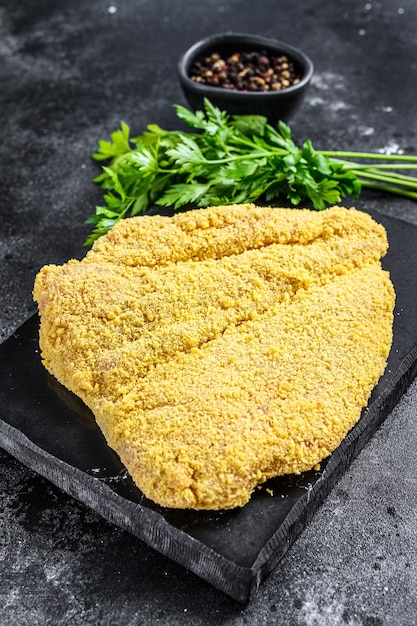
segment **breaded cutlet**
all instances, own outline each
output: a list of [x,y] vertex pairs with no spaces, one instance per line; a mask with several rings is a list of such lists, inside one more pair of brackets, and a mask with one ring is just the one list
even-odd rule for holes
[[170,217],[155,215],[125,219],[97,241],[83,260],[43,267],[37,276],[33,293],[41,316],[40,342],[44,367],[90,407],[110,447],[114,449],[143,493],[158,504],[174,508],[221,509],[245,505],[256,486],[271,477],[309,470],[330,454],[356,423],[386,365],[392,339],[394,292],[388,273],[380,267],[388,246],[385,229],[364,212],[335,206],[323,212],[238,205],[188,211]]

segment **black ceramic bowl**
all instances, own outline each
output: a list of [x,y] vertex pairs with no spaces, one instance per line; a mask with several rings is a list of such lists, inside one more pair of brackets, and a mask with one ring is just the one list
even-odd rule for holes
[[[195,43],[183,53],[178,62],[178,75],[185,96],[192,109],[198,110],[203,108],[204,99],[208,98],[214,105],[232,115],[243,114],[258,114],[267,117],[270,123],[275,125],[279,120],[288,121],[295,113],[301,104],[313,74],[313,63],[306,54],[299,49],[289,44],[253,34],[235,33],[225,33],[210,36]],[[215,52],[219,53],[223,58],[236,52],[260,52],[264,50],[269,54],[280,55],[286,55],[299,75],[299,82],[277,91],[245,91],[209,85],[193,80],[190,75],[191,69],[196,61],[204,58]]]

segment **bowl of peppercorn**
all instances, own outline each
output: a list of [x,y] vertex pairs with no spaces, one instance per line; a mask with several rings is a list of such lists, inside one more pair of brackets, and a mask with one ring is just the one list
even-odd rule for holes
[[287,122],[300,107],[313,74],[313,63],[305,53],[295,46],[258,35],[239,33],[225,33],[210,36],[195,43],[182,54],[178,63],[178,76],[185,98],[194,110],[202,109],[206,98],[216,107],[233,115],[256,114],[265,116],[271,124],[275,125],[280,120]]

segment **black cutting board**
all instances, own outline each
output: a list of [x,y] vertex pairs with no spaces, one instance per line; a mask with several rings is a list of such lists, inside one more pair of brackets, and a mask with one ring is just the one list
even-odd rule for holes
[[220,512],[186,511],[163,508],[146,499],[133,482],[117,456],[107,445],[90,412],[82,402],[50,376],[41,365],[38,344],[38,316],[33,316],[0,346],[0,445],[20,461],[95,510],[105,518],[134,534],[149,545],[191,570],[233,598],[244,602],[249,600],[265,577],[285,554],[344,471],[394,407],[417,373],[417,227],[403,221],[372,212],[374,218],[386,227],[390,244],[389,252],[383,261],[384,267],[390,271],[396,294],[393,344],[386,369],[358,423],[318,472],[313,471],[297,476],[282,477],[271,480],[255,492],[250,502],[241,509]]

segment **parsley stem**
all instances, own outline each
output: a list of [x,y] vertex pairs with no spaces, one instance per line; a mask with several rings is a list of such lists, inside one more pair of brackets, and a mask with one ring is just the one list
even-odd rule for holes
[[393,187],[382,185],[381,184],[368,182],[369,181],[359,179],[361,186],[366,188],[378,190],[404,196],[412,199],[417,200],[417,192],[408,191],[402,188],[398,187]]
[[[254,160],[275,154],[277,154],[280,156],[288,154],[288,151],[283,150],[279,149],[281,151],[277,152],[274,150],[265,150],[256,152],[254,151],[250,153],[243,154],[231,155],[231,154],[226,157],[217,159],[207,158],[202,159],[198,160],[197,159],[193,160],[193,164],[219,165],[223,164],[227,164],[231,162],[231,161]],[[169,173],[174,172],[181,172],[181,169],[175,170],[164,170],[160,169],[159,172],[165,172]]]
[[336,151],[317,151],[317,154],[330,157],[341,157],[357,159],[365,159],[387,161],[397,161],[410,162],[417,163],[417,156],[409,155],[390,154],[376,153],[354,152]]
[[353,162],[340,159],[331,159],[331,161],[341,163],[345,169],[355,174],[358,178],[362,177],[370,179],[377,180],[398,185],[406,186],[410,188],[417,188],[417,179],[415,176],[411,176],[395,171],[397,169],[403,170],[406,169],[417,169],[417,164],[403,164],[399,165],[389,164],[381,164],[377,163],[372,165]]
[[[256,143],[250,140],[247,140],[241,137],[234,137],[234,144],[243,146],[247,146],[253,149],[260,150],[260,146]],[[263,148],[263,154],[266,155],[274,154],[282,156],[288,155],[289,151],[284,148],[272,147],[268,148],[269,149]]]
[[411,163],[408,164],[406,163],[399,164],[397,165],[389,163],[378,163],[370,165],[371,164],[360,163],[342,160],[340,159],[331,159],[332,161],[336,161],[345,165],[350,166],[354,169],[361,169],[384,170],[384,169],[393,171],[398,170],[405,170],[407,169],[412,170],[417,169],[417,161],[415,164]]
[[381,152],[346,152],[339,150],[317,150],[317,154],[322,154],[323,156],[334,157],[347,157],[353,159],[368,159],[384,161],[410,161],[417,164],[417,155],[397,154],[385,154]]
[[350,170],[360,178],[363,177],[369,179],[375,180],[379,180],[388,183],[393,183],[398,185],[407,186],[411,188],[417,188],[417,179],[413,177],[397,175],[394,172],[392,175],[388,174],[380,174],[371,170],[355,170],[354,168]]

